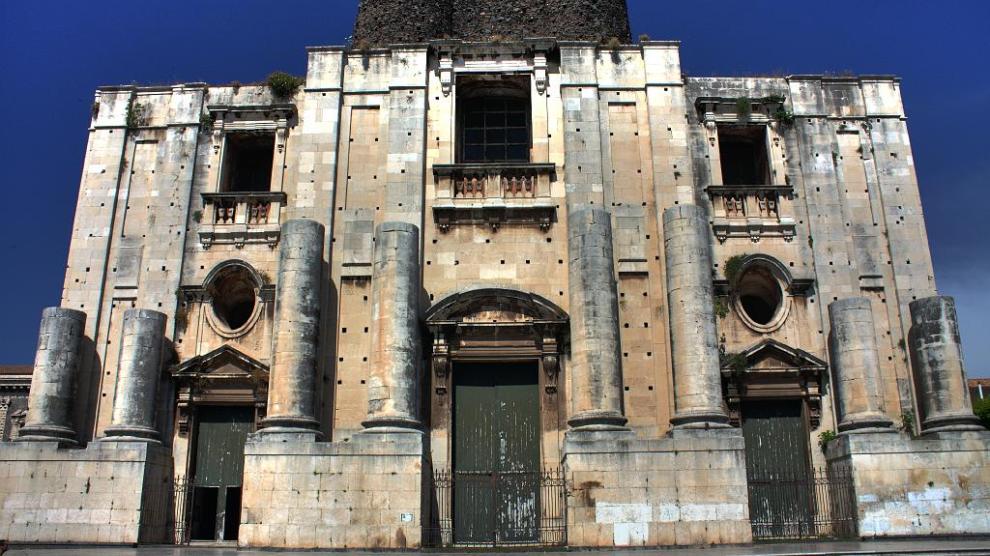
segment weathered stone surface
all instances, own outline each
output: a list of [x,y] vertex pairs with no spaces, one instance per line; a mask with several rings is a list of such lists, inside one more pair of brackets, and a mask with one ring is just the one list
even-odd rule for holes
[[65,449],[48,442],[24,442],[0,446],[0,537],[11,542],[113,544],[156,543],[170,542],[172,532],[168,525],[172,462],[168,451],[157,445],[145,442],[95,442],[83,449]]
[[967,387],[954,299],[946,296],[934,296],[913,301],[910,304],[912,326],[909,334],[918,403],[922,413],[921,428],[926,432],[949,430],[983,430],[973,412],[969,391]]
[[117,440],[144,440],[158,442],[159,433],[155,426],[156,393],[162,370],[163,347],[166,316],[160,312],[144,309],[130,309],[125,312],[119,364],[111,425],[105,431],[106,437]]
[[553,37],[564,40],[606,40],[614,37],[624,42],[631,40],[626,0],[361,0],[354,32],[355,44],[391,44],[449,38],[472,40],[489,40],[495,38]]
[[836,301],[829,305],[831,328],[831,343],[837,394],[837,410],[838,428],[839,432],[864,431],[874,431],[891,427],[893,421],[883,413],[883,401],[880,388],[879,361],[877,352],[874,323],[870,301],[864,298],[849,298]]
[[286,222],[282,229],[279,260],[279,277],[277,281],[272,371],[269,391],[268,412],[263,432],[271,434],[285,432],[313,431],[318,428],[317,409],[317,360],[321,304],[320,297],[325,227],[317,221],[300,219]]
[[415,549],[421,546],[423,511],[422,502],[424,444],[422,434],[385,434],[357,435],[349,442],[319,443],[305,442],[269,442],[262,436],[249,441],[245,448],[242,522],[237,543],[242,547],[315,548]]
[[52,306],[43,311],[38,346],[29,399],[29,408],[25,423],[21,430],[20,440],[27,441],[45,440],[71,444],[76,443],[76,433],[72,418],[75,403],[80,346],[87,315],[80,311]]
[[912,438],[899,434],[870,434],[842,435],[827,446],[828,468],[847,474],[851,472],[854,482],[859,534],[863,538],[878,537],[945,535],[976,535],[990,533],[990,445],[990,433],[984,432],[938,432],[919,438]]
[[671,422],[678,426],[707,428],[714,426],[725,426],[728,420],[722,405],[720,364],[715,322],[713,287],[710,271],[712,266],[709,228],[704,209],[695,205],[678,205],[663,212],[664,245],[666,261],[668,305],[670,309],[670,322],[676,413]]
[[571,369],[573,413],[568,421],[572,428],[593,429],[621,428],[627,421],[622,411],[622,383],[617,299],[614,272],[613,248],[610,215],[602,206],[590,206],[570,211],[568,220],[569,258],[569,274],[571,305],[572,364]]
[[419,384],[419,367],[421,347],[419,313],[420,274],[419,267],[419,230],[415,225],[399,222],[385,222],[378,226],[375,236],[375,250],[372,283],[372,304],[373,320],[371,340],[374,352],[368,382],[368,414],[364,426],[371,429],[388,428],[418,428]]
[[630,434],[618,435],[613,432],[568,436],[564,449],[564,468],[574,492],[568,499],[568,545],[582,547],[658,546],[749,543],[752,539],[749,521],[744,443],[740,431],[731,429],[706,430],[694,429],[675,429],[669,438],[638,439]]

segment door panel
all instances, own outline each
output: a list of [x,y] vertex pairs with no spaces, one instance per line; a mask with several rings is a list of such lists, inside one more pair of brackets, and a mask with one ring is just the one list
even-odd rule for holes
[[458,365],[454,370],[454,520],[455,542],[494,544],[499,542],[516,543],[537,540],[539,507],[538,495],[540,454],[539,447],[539,414],[540,400],[537,382],[537,367],[535,363],[517,364],[482,364]]
[[192,520],[194,524],[192,538],[198,540],[232,540],[236,538],[240,515],[240,491],[243,475],[244,445],[247,436],[254,428],[254,408],[249,406],[201,406],[196,408],[196,448],[193,472],[194,492],[210,493],[210,499],[203,498],[203,503],[197,505],[194,500]]
[[742,411],[742,427],[745,440],[751,521],[761,528],[757,535],[778,538],[799,534],[789,529],[813,529],[814,501],[810,480],[810,471],[807,434],[800,400],[762,400],[743,403]]

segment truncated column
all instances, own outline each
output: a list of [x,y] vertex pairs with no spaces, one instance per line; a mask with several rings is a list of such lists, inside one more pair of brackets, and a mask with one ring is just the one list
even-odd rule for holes
[[51,441],[75,445],[76,435],[71,419],[77,375],[80,346],[86,318],[86,313],[70,309],[51,307],[43,311],[39,335],[39,340],[29,397],[29,407],[25,422],[20,432],[19,441]]
[[935,296],[916,300],[910,303],[910,309],[912,326],[909,335],[915,381],[919,407],[922,413],[921,427],[924,433],[954,430],[983,430],[973,412],[969,393],[966,383],[956,311],[953,298],[946,296]]
[[263,422],[262,433],[314,433],[318,428],[317,409],[317,359],[320,321],[320,284],[323,262],[324,226],[316,221],[300,219],[286,222],[281,230],[278,276],[276,288],[274,334],[267,418]]
[[618,320],[618,303],[615,283],[611,224],[609,212],[603,207],[593,205],[572,210],[568,215],[569,253],[569,280],[571,315],[572,357],[570,366],[574,415],[567,421],[573,429],[594,430],[623,429],[627,420],[623,414],[623,397]]
[[376,229],[372,290],[373,325],[372,330],[372,363],[368,386],[368,418],[362,424],[372,432],[417,429],[420,425],[417,413],[419,389],[418,384],[421,339],[418,304],[420,291],[419,246],[419,230],[415,225],[402,222],[384,222]]
[[115,395],[113,402],[111,425],[105,430],[105,440],[131,440],[159,442],[159,434],[155,427],[155,405],[157,388],[161,372],[166,316],[160,312],[143,309],[127,309],[123,317],[121,348]]
[[865,298],[845,298],[829,304],[829,314],[831,325],[831,346],[837,405],[837,427],[840,432],[876,432],[880,430],[891,430],[892,421],[883,411],[883,405],[880,370],[871,302]]
[[664,210],[663,221],[669,320],[673,359],[675,394],[675,414],[671,421],[676,427],[693,428],[728,427],[728,418],[723,408],[720,364],[714,308],[714,296],[712,280],[712,261],[708,220],[703,209],[694,205],[680,205]]

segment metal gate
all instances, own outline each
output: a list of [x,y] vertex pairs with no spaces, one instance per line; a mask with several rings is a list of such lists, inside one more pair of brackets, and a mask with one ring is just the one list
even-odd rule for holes
[[804,405],[800,399],[758,399],[744,401],[742,407],[742,429],[745,440],[749,507],[753,535],[755,540],[807,539],[822,538],[843,538],[855,535],[856,522],[852,480],[849,474],[836,468],[828,472],[811,468],[808,441],[808,428]]
[[748,482],[750,518],[754,540],[822,539],[827,538],[851,538],[856,536],[856,509],[852,476],[848,471],[836,469],[829,470],[820,469],[798,476],[749,477]]
[[191,493],[192,487],[190,481],[184,476],[180,476],[174,480],[173,499],[173,537],[172,542],[178,545],[189,543],[189,526]]
[[[485,547],[506,546],[564,546],[566,542],[566,486],[562,469],[556,468],[534,472],[472,473],[443,470],[435,471],[432,477],[431,500],[424,541],[426,547],[473,546]],[[533,497],[520,503],[505,503],[513,500],[518,501],[519,492],[533,492]],[[458,519],[458,515],[468,515],[471,519]],[[462,530],[467,526],[469,531]]]

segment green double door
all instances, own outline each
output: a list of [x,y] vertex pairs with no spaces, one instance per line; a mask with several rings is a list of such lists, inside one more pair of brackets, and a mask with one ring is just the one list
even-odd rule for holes
[[201,406],[196,408],[196,435],[193,479],[190,536],[192,540],[236,540],[239,528],[243,474],[244,446],[247,436],[254,429],[254,408],[249,406]]
[[815,513],[814,482],[810,466],[807,429],[801,400],[759,400],[744,402],[742,408],[742,429],[745,440],[750,514],[754,537],[759,540],[766,539],[804,538],[815,535]]
[[477,364],[457,364],[454,373],[454,391],[453,514],[455,543],[492,545],[533,543],[539,540],[540,490],[540,404],[537,363]]

